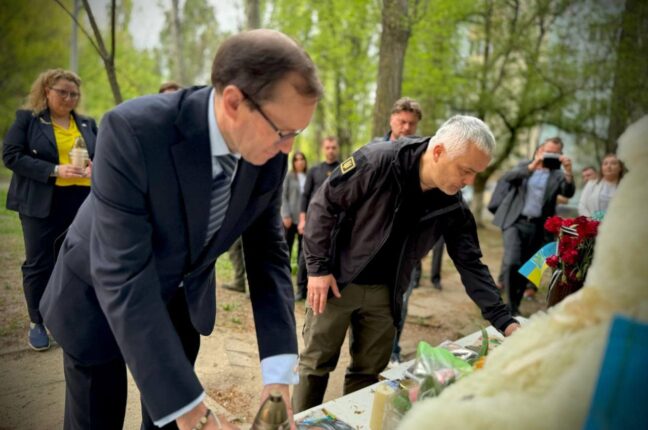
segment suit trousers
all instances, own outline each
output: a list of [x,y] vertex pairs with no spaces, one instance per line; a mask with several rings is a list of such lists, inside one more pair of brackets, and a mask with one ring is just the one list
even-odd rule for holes
[[[64,352],[64,369],[66,384],[66,390],[64,430],[122,430],[125,416],[127,393],[127,378],[125,362],[121,358],[99,365],[86,366],[68,354]],[[176,294],[166,306],[175,329],[181,340],[187,358],[194,364],[199,351],[200,341],[200,335],[196,332],[191,323],[183,289],[179,288]],[[142,402],[142,430],[150,430],[157,429]],[[161,428],[166,430],[178,428],[174,421]],[[150,351],[153,356],[155,351]]]
[[341,298],[329,299],[324,314],[315,316],[311,308],[307,306],[305,323],[303,329],[304,347],[300,355],[299,365],[300,381],[293,391],[293,408],[295,413],[305,410],[322,403],[326,389],[330,372],[336,368],[347,331],[350,327],[349,347],[351,359],[346,371],[344,385],[344,394],[348,394],[377,382],[379,373],[384,370],[389,361],[395,330],[390,308],[390,289],[385,285],[369,285],[349,284],[343,289]]
[[504,247],[504,255],[502,265],[504,285],[508,295],[508,299],[511,312],[515,315],[519,313],[519,308],[528,280],[518,272],[521,266],[537,252],[545,242],[545,236],[543,226],[543,220],[528,221],[520,219],[510,227],[503,231]]
[[303,236],[298,233],[297,229],[297,225],[293,223],[288,229],[285,229],[285,236],[288,247],[289,252],[289,256],[292,256],[292,253],[295,239],[297,239],[298,248],[297,252],[297,256],[301,255],[302,249],[302,240]]
[[48,281],[51,275],[62,240],[56,240],[64,234],[74,218],[80,206],[88,195],[90,188],[83,186],[71,186],[61,187],[55,186],[52,198],[52,203],[49,216],[42,218],[37,218],[20,214],[20,218],[24,239],[26,259],[22,265],[23,289],[31,322],[41,324],[42,317],[38,308]]

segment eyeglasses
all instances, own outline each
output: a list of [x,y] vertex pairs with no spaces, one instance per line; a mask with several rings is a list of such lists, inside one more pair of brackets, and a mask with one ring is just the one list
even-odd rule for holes
[[50,89],[55,91],[58,95],[64,99],[68,98],[72,100],[76,100],[80,97],[80,93],[76,92],[72,92],[58,88],[50,87]]
[[276,143],[280,143],[295,137],[304,131],[304,129],[297,130],[293,131],[283,131],[279,129],[269,117],[265,114],[260,105],[244,92],[243,90],[239,89],[244,97],[249,100],[252,105],[260,114],[271,127],[277,134],[279,138]]

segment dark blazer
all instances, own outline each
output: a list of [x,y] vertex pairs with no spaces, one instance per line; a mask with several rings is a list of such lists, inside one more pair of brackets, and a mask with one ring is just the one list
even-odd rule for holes
[[[60,164],[54,132],[48,109],[37,115],[28,110],[17,110],[16,119],[10,128],[3,141],[3,161],[6,167],[13,171],[13,174],[7,196],[7,209],[13,210],[30,217],[45,218],[50,214],[51,202],[56,178],[50,176],[54,169],[55,165]],[[93,119],[72,112],[77,126],[87,145],[90,158],[94,157],[97,126]]]
[[201,335],[209,335],[214,326],[216,310],[214,272],[216,259],[242,234],[260,357],[297,352],[293,301],[288,254],[280,214],[282,181],[287,169],[287,156],[279,154],[262,166],[255,166],[241,159],[232,187],[232,199],[221,229],[205,248],[212,176],[212,168],[207,119],[210,88],[191,88],[171,94],[141,97],[124,103],[105,115],[101,124],[93,168],[92,189],[69,230],[40,306],[46,324],[66,353],[89,365],[102,363],[122,354],[136,381],[148,410],[155,421],[185,406],[198,397],[202,389],[191,364],[187,359],[166,308],[166,304],[182,284],[193,325]]
[[[509,182],[512,186],[510,191],[503,200],[496,212],[492,223],[504,230],[512,226],[522,213],[526,192],[526,185],[532,173],[527,166],[532,162],[528,160],[519,163],[515,168],[503,175],[500,180]],[[541,218],[545,219],[556,214],[556,202],[558,194],[568,197],[573,197],[575,190],[574,182],[568,183],[565,179],[562,169],[551,170],[548,180],[543,201]]]

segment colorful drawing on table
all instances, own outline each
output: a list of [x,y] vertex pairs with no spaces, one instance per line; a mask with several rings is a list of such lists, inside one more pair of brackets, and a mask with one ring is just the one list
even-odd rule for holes
[[518,272],[524,276],[537,287],[539,286],[543,273],[547,268],[546,259],[550,256],[555,255],[557,251],[557,242],[552,242],[545,245],[532,256],[518,271]]
[[300,421],[296,423],[297,430],[354,430],[354,428],[348,424],[340,420],[324,408],[323,409],[312,414]]

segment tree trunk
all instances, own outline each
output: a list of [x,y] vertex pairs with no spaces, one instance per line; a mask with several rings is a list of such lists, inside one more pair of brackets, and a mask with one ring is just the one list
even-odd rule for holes
[[172,30],[174,58],[173,65],[174,63],[174,77],[183,85],[187,85],[186,72],[184,59],[185,57],[182,33],[182,26],[180,17],[179,0],[172,0],[172,6],[171,10],[172,18],[172,24],[171,26]]
[[114,99],[116,105],[121,103],[123,100],[117,78],[117,75],[113,59],[104,59],[104,63],[108,79]]
[[625,6],[622,17],[622,24],[617,51],[614,80],[611,99],[610,114],[606,146],[606,153],[615,153],[617,148],[617,140],[631,121],[647,110],[644,104],[648,70],[648,38],[646,34],[648,29],[648,7],[643,0],[626,0]]
[[411,22],[408,15],[408,0],[383,0],[382,21],[382,30],[381,34],[376,97],[374,111],[372,132],[374,136],[381,136],[387,130],[391,106],[401,95],[401,89],[403,77],[404,59],[411,31]]
[[245,0],[246,25],[246,29],[248,30],[260,28],[260,13],[259,0]]
[[116,1],[112,0],[111,5],[112,17],[111,22],[112,52],[108,52],[98,27],[88,0],[83,0],[83,4],[89,19],[96,41],[96,45],[89,36],[88,36],[102,59],[106,70],[107,76],[114,98],[115,104],[120,104],[123,100],[117,78],[114,59],[115,57],[115,27],[116,23],[114,17],[114,13],[116,6]]
[[476,222],[478,226],[483,226],[483,215],[484,204],[483,200],[485,187],[488,177],[477,175],[474,182],[473,187],[473,197],[471,203],[471,210],[473,213]]

